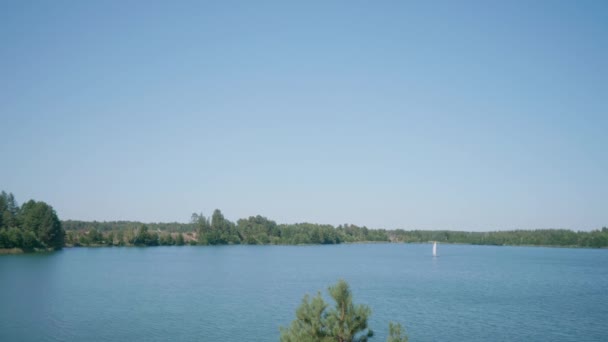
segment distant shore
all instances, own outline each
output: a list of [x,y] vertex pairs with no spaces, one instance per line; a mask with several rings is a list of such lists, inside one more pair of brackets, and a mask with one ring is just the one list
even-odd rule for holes
[[[318,244],[309,244],[305,243],[301,244],[235,244],[209,245],[204,245],[186,244],[178,246],[176,245],[165,246],[159,245],[155,246],[135,245],[129,244],[119,245],[96,244],[75,246],[73,245],[68,245],[64,246],[64,249],[81,248],[136,248],[159,247],[209,247],[232,246],[330,246],[358,244],[425,244],[421,242],[401,242],[379,241],[358,241],[356,242],[346,242],[339,244],[326,245]],[[21,248],[0,248],[0,255],[32,254],[33,253],[47,253],[52,251],[50,250],[39,249],[35,250],[25,250]],[[467,245],[471,244],[455,243],[453,244]]]
[[539,246],[585,248],[608,248],[608,228],[604,227],[600,229],[589,231],[576,231],[565,229],[510,230],[479,232],[436,230],[373,229],[349,224],[334,226],[327,224],[301,223],[291,224],[280,224],[261,216],[250,217],[233,222],[223,218],[218,209],[211,219],[195,215],[191,223],[148,223],[121,221],[102,222],[70,221],[63,221],[62,225],[66,230],[66,245],[82,246],[97,245],[235,245],[316,245],[354,243],[423,243],[434,241],[443,244],[456,244],[510,246]]
[[233,221],[226,218],[218,208],[208,218],[202,214],[192,213],[189,223],[145,223],[134,221],[92,221],[60,220],[52,207],[45,202],[31,200],[19,206],[12,194],[1,191],[0,196],[1,219],[0,224],[0,254],[14,254],[51,251],[66,247],[137,246],[228,245],[330,245],[350,243],[424,243],[432,241],[443,244],[459,244],[505,246],[529,246],[603,248],[608,248],[608,227],[587,231],[575,231],[567,229],[505,230],[483,232],[436,230],[375,229],[348,223],[338,225],[303,222],[282,224],[260,215],[251,216]]
[[[516,245],[502,244],[504,245],[486,244],[478,244],[455,242],[442,242],[443,245],[458,245],[481,246],[506,247],[528,247],[551,248],[595,249],[608,249],[608,247],[595,247],[571,245],[572,246],[544,245],[532,245],[528,244]],[[204,245],[186,244],[180,246],[172,245],[173,247],[194,246],[202,247],[221,246],[320,246],[323,244],[233,244],[211,245]],[[130,248],[134,247],[138,248],[149,247],[164,247],[160,245],[155,246],[135,245],[130,244],[122,245],[90,244],[92,245],[80,246],[67,245],[63,248],[69,249],[74,248],[118,248],[123,247]],[[19,248],[0,248],[0,255],[32,254],[33,253],[48,253],[53,251],[50,249],[44,249],[26,250]],[[429,244],[432,242],[409,242],[373,241],[358,241],[354,242],[346,242],[338,244],[331,244],[334,245],[369,244]],[[325,246],[331,246],[326,244],[325,244]]]

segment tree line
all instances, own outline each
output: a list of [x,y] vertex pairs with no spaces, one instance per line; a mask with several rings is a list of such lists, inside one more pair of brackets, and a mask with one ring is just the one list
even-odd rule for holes
[[233,222],[225,218],[220,210],[216,209],[210,217],[198,213],[192,214],[190,223],[154,223],[146,224],[131,221],[97,222],[76,221],[72,220],[63,221],[63,225],[67,232],[66,239],[66,246],[120,246],[131,245],[140,246],[189,245],[215,245],[238,244],[258,245],[277,244],[289,245],[308,244],[336,244],[348,242],[389,242],[389,237],[386,230],[376,230],[347,224],[337,226],[307,223],[287,224],[280,224],[259,215]]
[[112,221],[108,222],[67,220],[60,221],[52,207],[44,202],[31,200],[19,206],[12,193],[8,194],[3,191],[0,195],[0,248],[20,248],[25,250],[48,249],[58,249],[64,246],[147,246],[243,244],[254,245],[280,244],[285,245],[314,244],[334,244],[360,242],[391,242],[422,243],[433,241],[444,243],[454,243],[488,245],[522,245],[545,246],[582,247],[602,248],[608,246],[608,228],[589,231],[575,231],[563,229],[522,230],[484,232],[474,232],[439,230],[402,230],[370,229],[366,227],[349,224],[332,225],[307,223],[281,224],[260,215],[240,219],[235,222],[228,220],[218,208],[208,217],[200,213],[192,214],[189,223],[144,223],[132,221]]
[[[311,244],[334,244],[360,242],[389,242],[422,243],[433,241],[449,243],[484,245],[517,245],[608,248],[608,228],[590,231],[576,231],[560,229],[519,230],[484,232],[476,232],[437,230],[401,230],[372,229],[351,224],[332,225],[307,223],[281,224],[260,215],[241,219],[233,222],[225,218],[220,210],[216,209],[210,217],[197,213],[192,214],[190,223],[159,223],[143,224],[139,222],[125,221],[104,222],[64,221],[63,224],[69,234],[66,240],[67,245],[82,246],[106,244],[111,245],[215,245],[238,244],[260,245],[275,244],[288,245]],[[138,234],[149,235],[147,239],[135,239]]]
[[19,206],[13,194],[2,191],[0,194],[0,249],[6,249],[19,248],[27,251],[42,250],[55,250],[60,249],[64,246],[64,242],[65,233],[59,220],[53,208],[45,202],[30,200]]
[[482,245],[519,245],[542,246],[579,247],[588,247],[597,248],[608,247],[608,228],[604,227],[601,229],[585,232],[581,231],[576,232],[571,230],[563,229],[514,230],[506,231],[480,232],[450,231],[445,230],[437,231],[433,231],[415,230],[411,231],[397,230],[391,232],[392,239],[396,241],[409,242],[421,242],[434,241],[446,243],[456,243]]

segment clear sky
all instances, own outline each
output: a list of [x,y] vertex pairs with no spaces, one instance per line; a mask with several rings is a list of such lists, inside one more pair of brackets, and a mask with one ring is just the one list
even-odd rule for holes
[[191,212],[209,213],[219,207],[230,220],[260,214],[280,222],[351,223],[377,228],[493,230],[497,229],[566,228],[586,230],[608,225],[608,1],[443,1],[241,1],[0,1],[0,188],[14,193],[20,202],[33,198],[51,203],[62,219],[168,221],[188,222]]

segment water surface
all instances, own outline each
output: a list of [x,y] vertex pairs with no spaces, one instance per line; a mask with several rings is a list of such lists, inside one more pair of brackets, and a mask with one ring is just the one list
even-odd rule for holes
[[211,247],[99,248],[73,248],[50,254],[0,256],[0,341],[277,341],[279,336],[279,326],[289,324],[304,293],[313,294],[342,278],[351,284],[356,303],[365,303],[372,308],[371,326],[376,333],[375,341],[385,341],[389,320],[404,323],[411,341],[605,341],[608,334],[608,250],[450,245],[438,245],[439,258],[431,257],[431,244],[356,244],[332,246],[233,246]]

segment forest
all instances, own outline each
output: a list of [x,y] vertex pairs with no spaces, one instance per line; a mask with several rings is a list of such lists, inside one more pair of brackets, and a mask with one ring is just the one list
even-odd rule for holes
[[351,224],[334,225],[308,223],[280,224],[259,215],[239,220],[235,223],[224,218],[220,210],[216,209],[210,218],[200,214],[193,214],[191,223],[157,223],[145,224],[138,222],[123,221],[109,222],[63,221],[63,225],[67,232],[66,244],[76,246],[99,245],[143,245],[214,245],[237,244],[262,245],[269,244],[291,245],[308,244],[331,244],[369,242],[425,243],[432,241],[443,243],[486,245],[513,245],[579,247],[588,247],[597,248],[608,247],[608,228],[589,231],[575,231],[563,229],[513,230],[505,231],[475,232],[440,230],[401,230],[372,229]]
[[371,229],[367,227],[350,224],[333,225],[306,223],[281,224],[260,215],[239,219],[235,222],[226,219],[219,209],[214,210],[210,217],[197,213],[192,214],[188,223],[146,223],[131,221],[111,221],[107,222],[70,220],[60,221],[52,207],[44,202],[31,200],[19,206],[14,196],[3,191],[0,195],[0,249],[21,249],[25,251],[52,250],[64,247],[95,246],[150,246],[193,245],[269,245],[333,244],[366,242],[424,243],[431,242],[485,245],[519,245],[604,248],[608,246],[608,227],[591,231],[575,231],[564,229],[551,229],[475,232],[440,230]]
[[65,233],[59,220],[57,215],[52,207],[44,202],[31,200],[19,206],[12,193],[8,194],[3,190],[0,194],[0,249],[12,249],[16,248],[26,251],[44,251],[61,249],[64,245],[64,237]]

